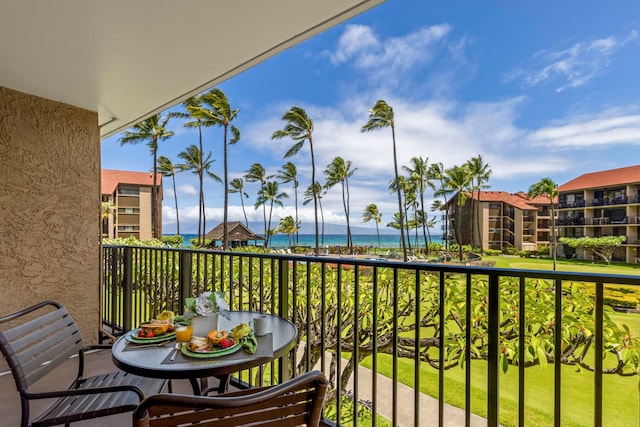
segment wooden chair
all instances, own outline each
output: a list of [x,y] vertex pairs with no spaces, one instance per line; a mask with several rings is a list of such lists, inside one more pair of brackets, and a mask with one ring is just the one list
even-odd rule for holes
[[[83,346],[77,325],[66,309],[60,304],[54,301],[45,301],[0,319],[0,349],[11,370],[21,402],[21,426],[48,426],[66,424],[77,421],[133,411],[146,394],[154,394],[164,391],[167,381],[139,377],[121,371],[84,378],[85,353],[92,349],[109,349],[110,345]],[[66,389],[32,392],[32,386],[75,354],[79,355],[77,376]],[[52,399],[56,399],[44,412],[30,421],[30,402],[37,399]]]
[[155,395],[145,398],[133,413],[133,427],[153,427],[187,425],[203,423],[208,427],[261,426],[293,427],[300,426],[317,427],[320,422],[323,403],[327,386],[327,381],[323,373],[318,371],[311,371],[284,383],[270,387],[258,388],[223,394],[211,397],[170,394]]

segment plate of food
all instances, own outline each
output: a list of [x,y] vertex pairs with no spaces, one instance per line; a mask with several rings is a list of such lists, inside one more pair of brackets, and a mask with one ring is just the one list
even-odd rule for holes
[[139,327],[129,332],[125,337],[129,342],[140,344],[145,343],[156,343],[172,339],[176,334],[174,325],[169,323],[155,323],[149,323],[143,324]]
[[209,333],[207,337],[199,337],[195,336],[186,344],[181,347],[181,352],[188,357],[201,358],[211,358],[223,356],[237,352],[241,347],[241,343],[235,340],[230,336],[228,331],[220,331],[214,330]]

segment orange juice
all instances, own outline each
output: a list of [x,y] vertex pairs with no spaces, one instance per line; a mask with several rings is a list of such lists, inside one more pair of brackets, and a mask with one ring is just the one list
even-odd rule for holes
[[190,325],[186,326],[180,326],[176,328],[176,340],[179,342],[186,342],[190,341],[191,337],[192,337],[193,327]]

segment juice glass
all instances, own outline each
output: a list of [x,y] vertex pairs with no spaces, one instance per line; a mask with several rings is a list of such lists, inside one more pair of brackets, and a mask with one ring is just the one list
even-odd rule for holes
[[191,325],[179,325],[176,329],[176,340],[178,343],[182,343],[189,342],[191,339],[193,331],[193,326]]

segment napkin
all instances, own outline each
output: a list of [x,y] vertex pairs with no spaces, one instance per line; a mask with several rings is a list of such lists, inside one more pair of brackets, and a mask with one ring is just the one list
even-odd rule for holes
[[256,352],[258,344],[257,339],[252,331],[250,333],[246,335],[240,339],[240,343],[245,351],[248,353],[253,354]]

